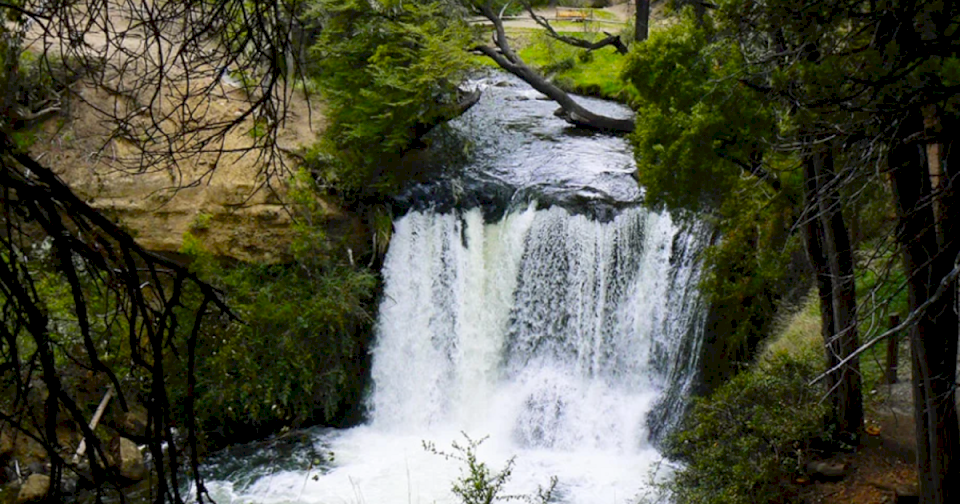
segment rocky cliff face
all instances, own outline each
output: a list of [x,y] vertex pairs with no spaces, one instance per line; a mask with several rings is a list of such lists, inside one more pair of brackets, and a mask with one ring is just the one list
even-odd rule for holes
[[[284,204],[286,197],[285,181],[295,167],[293,160],[284,153],[312,143],[323,124],[323,116],[315,105],[299,94],[290,98],[287,117],[277,137],[277,148],[270,151],[257,145],[257,126],[252,118],[245,118],[220,139],[221,145],[190,154],[189,145],[178,156],[162,157],[154,164],[144,154],[144,143],[117,135],[116,113],[103,113],[130,106],[129,101],[91,87],[79,87],[78,95],[65,117],[49,121],[40,140],[32,148],[34,155],[55,168],[64,180],[93,206],[116,218],[133,232],[144,247],[155,251],[176,252],[181,248],[184,234],[188,231],[199,237],[211,253],[245,261],[272,262],[282,261],[292,235],[291,218]],[[216,85],[216,90],[194,99],[192,105],[203,109],[202,120],[217,124],[232,121],[251,104],[244,90]],[[359,217],[341,209],[332,199],[321,202],[331,240],[343,240],[355,247],[362,247],[366,235]],[[196,84],[200,89],[210,84],[210,80]]]

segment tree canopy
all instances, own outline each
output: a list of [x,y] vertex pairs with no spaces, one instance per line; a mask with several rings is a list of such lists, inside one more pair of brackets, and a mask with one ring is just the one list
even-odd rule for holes
[[[952,140],[945,133],[956,119],[959,10],[942,2],[869,2],[830,0],[803,3],[724,0],[705,16],[690,12],[684,21],[656,34],[636,49],[626,74],[645,97],[635,137],[640,176],[652,205],[719,211],[728,236],[749,231],[754,224],[738,218],[745,200],[764,210],[785,201],[801,204],[785,215],[786,231],[802,233],[819,286],[827,362],[827,388],[834,397],[833,417],[842,431],[858,432],[862,418],[856,374],[858,350],[850,219],[869,204],[865,195],[886,194],[889,208],[897,210],[898,227],[880,239],[895,241],[901,250],[910,298],[910,332],[922,502],[948,502],[956,497],[958,439],[956,408],[952,393],[956,377],[957,322],[953,304],[960,245],[946,230],[953,228],[956,172],[951,168]],[[734,213],[723,210],[731,199],[741,204]]]

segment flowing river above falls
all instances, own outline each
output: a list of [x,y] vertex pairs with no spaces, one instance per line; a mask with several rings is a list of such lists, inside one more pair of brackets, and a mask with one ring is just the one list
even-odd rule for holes
[[[313,429],[270,442],[235,447],[211,458],[206,466],[208,490],[218,503],[428,504],[457,502],[450,485],[462,474],[464,464],[424,450],[424,441],[452,453],[451,443],[486,438],[477,451],[494,472],[515,456],[515,467],[504,494],[531,494],[557,476],[555,501],[576,504],[612,504],[632,502],[644,492],[661,459],[650,433],[676,420],[682,398],[688,393],[703,331],[704,309],[695,290],[699,275],[696,258],[704,240],[701,228],[683,230],[667,216],[640,208],[632,154],[625,139],[575,131],[554,115],[555,103],[539,100],[523,83],[498,73],[475,83],[486,90],[480,103],[451,126],[469,141],[437,140],[460,165],[432,183],[412,189],[400,203],[408,212],[398,218],[384,266],[385,291],[379,309],[366,423],[348,430]],[[586,99],[587,106],[609,115],[628,115],[630,111],[606,102]]]

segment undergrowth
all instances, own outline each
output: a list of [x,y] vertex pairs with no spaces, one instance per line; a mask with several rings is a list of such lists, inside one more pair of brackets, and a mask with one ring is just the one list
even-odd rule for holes
[[819,401],[823,391],[808,384],[824,368],[819,343],[819,317],[815,300],[784,323],[779,335],[760,355],[752,367],[738,374],[707,397],[696,399],[680,429],[669,437],[665,445],[665,456],[683,463],[667,486],[677,504],[731,504],[765,502],[791,502],[796,499],[795,488],[790,483],[800,472],[812,453],[830,442],[824,438],[823,421],[827,406]]
[[[806,463],[822,452],[829,452],[844,447],[833,439],[824,424],[827,406],[822,400],[825,390],[809,384],[824,370],[824,360],[819,303],[814,290],[803,306],[785,318],[774,323],[774,334],[757,356],[756,362],[706,397],[696,399],[680,428],[668,438],[663,451],[667,457],[682,462],[673,479],[664,485],[677,504],[731,504],[763,502],[787,503],[797,501],[796,487],[792,482],[801,474]],[[861,343],[886,329],[886,324],[877,322],[889,314],[903,309],[902,292],[884,292],[879,295],[873,291],[879,274],[863,267],[858,270],[857,284],[861,303]],[[886,345],[877,345],[861,354],[860,364],[865,402],[871,401],[870,391],[883,381]],[[871,294],[886,300],[879,309],[867,302]],[[896,279],[899,275],[895,266],[886,276]]]

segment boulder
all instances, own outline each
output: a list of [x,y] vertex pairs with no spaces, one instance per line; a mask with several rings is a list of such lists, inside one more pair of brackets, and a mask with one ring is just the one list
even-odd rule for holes
[[49,491],[50,485],[50,477],[42,474],[31,474],[21,487],[16,500],[17,504],[23,504],[43,501],[46,497]]
[[842,463],[835,463],[824,461],[812,461],[807,463],[806,467],[806,471],[813,479],[833,481],[841,479],[845,477],[847,473],[847,465]]
[[126,438],[118,437],[112,444],[112,449],[113,461],[121,476],[126,479],[132,481],[138,481],[143,479],[146,475],[146,469],[142,453],[134,442]]
[[137,435],[143,436],[147,434],[146,430],[147,420],[147,414],[145,410],[139,409],[137,410],[132,410],[124,413],[121,420],[121,424],[124,429]]

